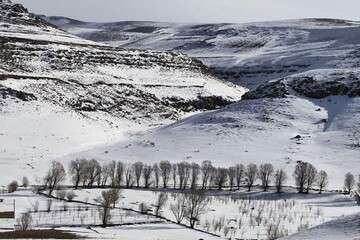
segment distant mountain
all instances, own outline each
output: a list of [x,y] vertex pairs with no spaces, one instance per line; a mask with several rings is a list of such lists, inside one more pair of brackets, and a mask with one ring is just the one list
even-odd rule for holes
[[172,50],[187,54],[203,61],[219,77],[250,89],[254,89],[262,83],[300,73],[305,73],[312,70],[323,69],[357,69],[360,65],[359,59],[360,45],[359,41],[360,35],[360,23],[351,21],[331,19],[309,19],[259,23],[237,24],[187,24],[142,22],[88,23],[61,17],[42,17],[47,21],[65,30],[83,38],[99,42],[104,42],[118,47],[164,50]]
[[[136,131],[173,122],[190,114],[205,110],[213,110],[239,100],[246,90],[222,81],[211,75],[206,67],[199,61],[179,53],[142,50],[127,50],[83,39],[58,29],[40,18],[30,13],[21,5],[1,0],[0,5],[0,159],[1,169],[8,169],[0,176],[1,183],[6,184],[11,180],[23,174],[37,173],[40,177],[48,166],[49,160],[59,156],[86,149],[94,145],[109,143],[122,138],[129,131]],[[15,172],[20,175],[14,177]]]
[[342,187],[344,173],[360,168],[360,162],[358,158],[360,151],[355,145],[360,136],[356,136],[360,125],[360,26],[357,22],[329,19],[316,19],[294,20],[264,23],[234,24],[183,24],[143,22],[87,23],[59,17],[49,17],[44,19],[74,34],[92,40],[126,48],[137,48],[163,50],[174,50],[200,59],[219,77],[250,89],[239,102],[215,111],[199,114],[173,124],[153,130],[141,135],[134,136],[128,140],[72,155],[68,159],[80,156],[95,157],[105,160],[122,159],[128,161],[169,159],[173,161],[196,161],[211,160],[217,165],[228,165],[240,162],[246,164],[252,162],[258,163],[269,162],[288,171],[290,184],[292,181],[291,174],[297,161],[309,161],[319,168],[329,172],[331,186]]

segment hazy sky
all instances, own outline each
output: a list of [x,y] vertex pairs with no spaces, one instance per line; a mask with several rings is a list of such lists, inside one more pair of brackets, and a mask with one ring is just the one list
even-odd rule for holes
[[247,22],[273,20],[305,18],[310,17],[338,18],[345,19],[360,20],[360,0],[250,0],[56,0],[12,0],[15,2],[23,3],[31,12],[42,14],[64,16],[89,21],[143,20],[163,21],[176,22]]

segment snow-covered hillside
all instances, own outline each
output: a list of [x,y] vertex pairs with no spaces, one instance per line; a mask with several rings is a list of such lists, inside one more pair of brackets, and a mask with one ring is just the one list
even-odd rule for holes
[[340,219],[328,222],[314,228],[288,237],[282,238],[284,240],[340,240],[338,239],[345,240],[354,240],[358,239],[359,235],[360,227],[359,228],[360,221],[359,214],[355,214],[350,216],[340,218]]
[[358,68],[360,64],[359,58],[360,46],[359,40],[360,36],[360,23],[342,20],[328,19],[317,19],[291,20],[275,22],[240,24],[184,24],[145,22],[88,23],[60,17],[47,17],[46,20],[70,32],[82,37],[100,42],[105,42],[117,46],[132,48],[167,50],[174,50],[201,59],[216,75],[235,83],[253,89],[262,83],[279,78],[316,69],[331,69]]
[[[116,160],[131,161],[144,160],[154,162],[165,159],[173,161],[179,161],[186,160],[200,163],[205,160],[210,160],[218,166],[227,166],[237,163],[272,163],[276,166],[287,169],[290,176],[298,160],[312,162],[317,168],[326,170],[329,174],[331,187],[342,187],[344,174],[349,171],[360,169],[359,154],[359,149],[353,147],[351,138],[355,119],[360,119],[359,107],[360,103],[360,98],[351,98],[344,96],[330,97],[318,100],[293,97],[282,99],[266,99],[244,100],[220,110],[196,115],[171,125],[133,137],[130,141],[126,141],[77,154],[76,156],[95,157],[105,160]],[[293,184],[293,179],[289,177],[289,184]],[[70,155],[70,159],[75,157]]]
[[240,99],[245,89],[221,81],[209,74],[207,69],[201,62],[181,54],[145,50],[125,50],[79,38],[56,28],[30,13],[21,5],[2,0],[0,6],[0,166],[7,172],[1,172],[0,184],[6,184],[12,179],[35,173],[40,177],[48,166],[48,162],[56,157],[85,149],[98,144],[111,143],[124,137],[128,132],[146,129],[180,119],[187,115],[204,110],[213,110]]
[[91,23],[87,23],[59,17],[50,17],[45,19],[66,30],[83,37],[124,47],[131,47],[174,50],[199,58],[219,76],[234,83],[250,88],[241,101],[220,110],[196,115],[166,127],[162,127],[117,144],[83,152],[77,155],[105,159],[131,161],[141,160],[156,161],[167,159],[174,161],[189,160],[197,162],[211,160],[218,165],[255,162],[256,163],[269,162],[292,171],[297,161],[308,161],[330,173],[330,183],[332,187],[342,187],[344,173],[360,168],[359,156],[360,150],[353,145],[360,136],[354,136],[360,127],[360,73],[358,69],[360,65],[360,23],[340,20],[320,19],[296,20],[264,23],[238,24],[209,24],[197,25],[145,22]]

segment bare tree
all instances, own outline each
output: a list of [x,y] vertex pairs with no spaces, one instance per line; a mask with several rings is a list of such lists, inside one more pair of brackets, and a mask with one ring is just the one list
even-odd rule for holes
[[101,186],[104,187],[109,183],[113,188],[116,184],[115,177],[116,179],[115,171],[116,173],[116,163],[117,162],[113,161],[108,164],[102,167],[101,174]]
[[59,186],[58,185],[64,181],[66,177],[66,173],[63,165],[62,164],[62,163],[55,161],[54,160],[51,164],[50,168],[45,178],[45,185],[49,191],[49,195],[51,195],[54,190],[55,189]]
[[299,193],[303,193],[305,188],[305,186],[307,179],[307,170],[308,164],[305,162],[299,161],[301,162],[298,162],[295,168],[294,175],[293,173],[295,180],[296,186],[298,187],[299,191]]
[[212,173],[214,167],[212,165],[211,161],[203,161],[201,167],[202,186],[203,191],[205,189],[206,189],[209,183],[210,179],[210,177]]
[[110,190],[112,198],[113,208],[115,208],[116,207],[116,203],[120,200],[121,194],[121,193],[120,189],[119,189],[114,188]]
[[229,167],[228,172],[228,177],[229,181],[230,191],[232,191],[235,184],[236,176],[236,167]]
[[355,179],[353,174],[349,172],[345,175],[344,186],[345,191],[350,194],[353,189],[355,185]]
[[196,223],[200,221],[200,216],[205,213],[206,213],[208,209],[208,205],[210,201],[208,197],[204,195],[204,193],[200,191],[192,191],[192,192],[186,195],[186,207],[187,205],[186,217],[188,220],[190,224],[190,228],[194,228]]
[[248,164],[246,168],[245,174],[247,185],[248,191],[250,192],[256,180],[258,169],[256,164]]
[[259,168],[258,175],[258,176],[261,181],[263,190],[266,191],[268,190],[272,175],[273,175],[274,169],[272,164],[261,164]]
[[286,172],[282,169],[278,169],[275,174],[274,176],[274,180],[277,193],[280,193],[282,191],[283,185],[287,178],[287,176]]
[[140,180],[141,178],[144,165],[142,162],[137,162],[133,164],[133,170],[135,177],[136,183],[136,187],[139,188],[140,186]]
[[18,189],[18,185],[19,186],[17,181],[12,181],[7,187],[8,193],[12,193],[16,191]]
[[[107,181],[107,176],[104,174],[108,174],[106,173],[104,173],[105,167],[104,167],[100,165],[98,165],[95,171],[96,171],[95,174],[94,178],[95,176],[94,182],[95,180],[94,184],[96,181],[97,186],[100,187],[102,186],[104,181]],[[93,185],[90,185],[88,186],[93,187]],[[105,180],[104,177],[105,176]],[[92,182],[91,184],[93,184]]]
[[22,186],[26,188],[29,186],[29,180],[25,175],[22,180]]
[[111,218],[110,210],[112,205],[114,205],[119,198],[119,193],[118,189],[111,189],[113,190],[103,191],[102,190],[101,196],[95,199],[95,200],[101,207],[99,213],[100,217],[102,221],[102,226],[105,227],[107,226]]
[[128,164],[125,169],[125,180],[126,188],[130,188],[132,187],[134,182],[133,175],[133,170],[132,166]]
[[360,192],[358,191],[357,190],[354,194],[354,197],[357,205],[360,206]]
[[115,187],[117,185],[116,182],[116,165],[117,165],[115,161],[112,161],[107,165],[109,174],[110,182],[111,187]]
[[190,176],[191,168],[190,164],[186,162],[182,162],[177,164],[177,167],[179,179],[179,189],[184,189],[186,188],[189,177]]
[[80,183],[82,175],[84,172],[85,167],[86,169],[87,163],[85,159],[77,159],[71,161],[69,167],[69,171],[72,176],[72,181],[74,185],[75,189],[77,189]]
[[105,187],[111,175],[111,170],[109,165],[104,165],[103,167],[102,165],[101,176],[100,181],[100,185],[101,187]]
[[185,173],[184,178],[183,189],[186,189],[188,185],[189,180],[190,182],[191,170],[191,164],[187,163],[185,165]]
[[171,168],[171,163],[168,161],[161,161],[159,165],[160,170],[163,182],[163,187],[166,188],[167,188],[168,183],[170,178],[171,172],[172,166]]
[[186,202],[186,198],[185,194],[177,194],[176,197],[175,203],[170,205],[170,209],[177,223],[180,224],[183,220],[185,218],[187,211]]
[[123,162],[119,161],[117,162],[116,175],[116,184],[119,188],[123,183],[124,174],[125,170],[125,166]]
[[79,186],[81,183],[84,188],[88,183],[89,179],[89,171],[88,173],[89,165],[89,161],[86,159],[81,159],[80,161],[81,163],[79,164],[83,165],[82,170],[80,173],[80,181]]
[[20,228],[20,230],[25,231],[30,230],[31,228],[32,222],[32,218],[30,213],[23,213],[19,219],[17,219],[17,222]]
[[243,164],[238,164],[235,166],[236,170],[236,182],[238,190],[240,190],[241,182],[243,179],[245,171],[245,168]]
[[144,186],[145,188],[149,188],[149,187],[151,183],[152,182],[150,182],[153,169],[151,165],[145,165],[143,168],[143,174]]
[[160,176],[160,170],[158,164],[154,164],[153,167],[154,174],[155,186],[157,188],[159,188]]
[[358,177],[357,189],[354,193],[354,197],[356,202],[359,207],[360,205],[360,174]]
[[47,199],[46,205],[46,209],[48,213],[51,212],[52,205],[53,203],[52,199],[48,198],[50,199]]
[[80,160],[81,159],[71,160],[69,167],[69,172],[72,177],[72,179],[75,189],[77,189],[79,185],[81,178],[80,180],[81,175]]
[[328,175],[325,171],[321,170],[318,174],[317,181],[317,185],[319,189],[319,193],[320,195],[323,191],[325,187],[326,188],[328,184]]
[[172,164],[172,173],[173,183],[173,187],[175,190],[177,183],[177,164]]
[[200,170],[200,166],[198,164],[194,163],[192,163],[191,166],[191,176],[190,185],[192,190],[196,189],[197,183],[199,178]]
[[216,175],[214,180],[216,185],[217,185],[218,189],[219,190],[220,190],[226,185],[228,178],[228,169],[224,168],[217,168],[216,171]]
[[308,163],[306,175],[306,193],[310,193],[309,192],[312,187],[316,182],[317,175],[317,171],[316,169],[312,164]]
[[156,202],[155,209],[155,214],[156,216],[160,216],[160,214],[162,210],[165,206],[168,199],[168,198],[167,194],[162,192],[162,193],[159,194]]
[[100,181],[97,181],[98,180],[101,178],[102,170],[102,169],[98,161],[94,159],[88,161],[86,169],[87,181],[88,188],[89,187],[93,187],[94,183],[97,182],[98,182],[98,185],[100,185]]

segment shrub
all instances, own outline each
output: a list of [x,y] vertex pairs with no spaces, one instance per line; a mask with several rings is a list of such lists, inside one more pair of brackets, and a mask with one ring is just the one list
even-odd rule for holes
[[16,191],[18,189],[18,185],[19,186],[17,181],[15,181],[11,182],[8,186],[8,193],[12,193]]

